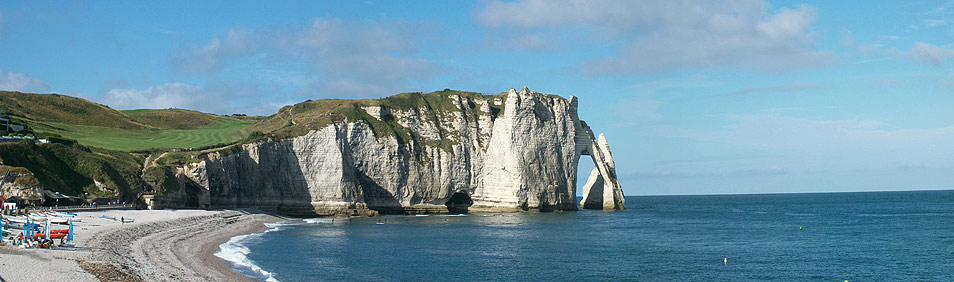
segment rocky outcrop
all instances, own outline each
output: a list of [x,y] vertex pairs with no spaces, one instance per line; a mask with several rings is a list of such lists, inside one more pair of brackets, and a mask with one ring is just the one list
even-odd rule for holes
[[16,197],[24,199],[43,199],[43,191],[42,186],[32,172],[25,168],[21,167],[16,167],[4,165],[0,165],[0,195],[9,198]]
[[[314,214],[325,215],[391,213],[556,210],[575,210],[579,208],[576,196],[577,165],[581,155],[592,155],[597,168],[591,173],[592,185],[587,186],[583,208],[623,209],[623,195],[615,175],[615,167],[605,138],[596,139],[587,125],[577,117],[577,97],[565,98],[531,92],[525,89],[489,97],[448,93],[420,94],[433,101],[421,107],[404,107],[382,103],[355,106],[357,118],[336,121],[300,136],[278,139],[267,139],[201,155],[201,161],[184,165],[177,171],[183,187],[191,187],[166,197],[171,200],[195,199],[199,207],[255,206],[288,214]],[[601,204],[589,205],[590,200]]]

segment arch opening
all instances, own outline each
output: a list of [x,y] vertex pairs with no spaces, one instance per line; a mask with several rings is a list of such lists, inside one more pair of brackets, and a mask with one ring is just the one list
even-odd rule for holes
[[[584,197],[584,188],[589,176],[591,172],[595,167],[592,157],[587,153],[589,152],[585,152],[577,159],[577,169],[575,183],[575,188],[576,202],[579,204]],[[582,209],[582,206],[578,206],[578,208]]]
[[445,204],[447,207],[449,213],[468,213],[469,207],[471,207],[474,203],[468,193],[464,192],[457,192],[451,196],[451,197]]

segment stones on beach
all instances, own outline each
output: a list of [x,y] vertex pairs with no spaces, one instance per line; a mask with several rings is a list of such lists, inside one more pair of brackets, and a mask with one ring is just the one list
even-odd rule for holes
[[[183,214],[179,211],[164,218],[150,220],[143,214],[138,216],[147,218],[145,223],[140,217],[136,225],[127,225],[103,231],[90,240],[88,248],[96,250],[80,265],[103,281],[232,281],[249,279],[234,272],[213,255],[220,244],[237,235],[264,231],[266,222],[273,222],[281,219],[264,213],[252,213],[231,210],[229,211],[193,211]],[[166,211],[150,211],[151,215]]]

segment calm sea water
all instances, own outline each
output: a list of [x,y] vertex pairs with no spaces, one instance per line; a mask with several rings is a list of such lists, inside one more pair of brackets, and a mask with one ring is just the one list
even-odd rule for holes
[[388,216],[388,224],[376,224],[384,217],[345,219],[313,219],[281,223],[267,233],[235,239],[225,247],[245,266],[237,265],[244,273],[262,279],[270,277],[282,281],[669,281],[954,281],[954,191],[750,195],[626,197],[628,210],[617,212],[596,211],[450,216]]

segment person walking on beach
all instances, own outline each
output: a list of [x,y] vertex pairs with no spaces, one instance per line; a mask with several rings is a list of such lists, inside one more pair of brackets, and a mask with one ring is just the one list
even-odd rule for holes
[[124,217],[121,217],[121,223],[124,224],[125,222]]

